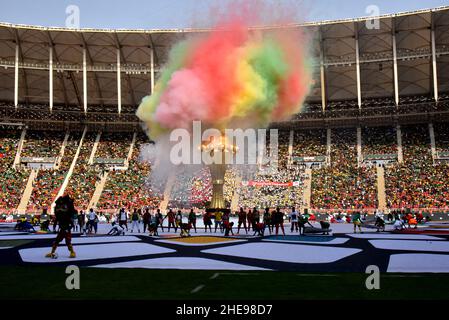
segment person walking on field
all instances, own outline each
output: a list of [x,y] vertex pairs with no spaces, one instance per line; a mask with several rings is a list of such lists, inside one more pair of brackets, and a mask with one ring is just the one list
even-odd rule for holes
[[278,206],[274,214],[275,219],[276,235],[278,235],[278,233],[279,227],[280,227],[284,236],[285,236],[285,232],[283,222],[284,224],[284,213],[280,211],[280,209]]
[[246,221],[247,217],[246,210],[245,212],[243,208],[240,208],[240,210],[238,214],[238,225],[237,234],[239,234],[240,230],[242,223],[246,234],[248,233]]
[[173,227],[175,230],[176,233],[177,229],[177,228],[175,224],[175,213],[171,210],[173,209],[169,209],[169,212],[167,213],[168,221],[168,232],[170,232],[170,228]]
[[196,224],[196,216],[193,209],[191,209],[188,217],[188,223],[194,228],[195,232],[196,233],[197,233]]
[[291,223],[291,232],[296,231],[297,233],[298,229],[298,214],[295,209],[296,208],[292,207],[291,212],[288,216]]
[[138,233],[140,233],[139,222],[140,218],[137,209],[134,209],[134,210],[131,216],[132,226],[131,233],[133,233],[134,229],[134,227],[138,227],[137,228]]

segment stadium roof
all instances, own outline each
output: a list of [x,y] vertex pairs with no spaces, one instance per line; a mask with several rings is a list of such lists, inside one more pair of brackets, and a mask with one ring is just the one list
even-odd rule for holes
[[[120,70],[121,104],[135,107],[151,90],[151,74],[156,78],[167,57],[171,45],[190,34],[210,31],[206,29],[154,29],[150,30],[98,29],[72,29],[53,27],[45,27],[0,23],[0,101],[15,102],[15,74],[17,57],[18,83],[18,103],[49,104],[50,52],[52,53],[53,83],[53,104],[84,106],[83,62],[85,58],[87,78],[87,105],[118,105],[117,77]],[[371,29],[373,17],[307,23],[281,26],[258,27],[254,29],[266,29],[292,27],[304,28],[312,37],[312,52],[316,59],[313,89],[308,101],[317,102],[339,100],[358,100],[356,98],[395,97],[394,69],[396,60],[398,73],[398,95],[434,94],[433,84],[437,83],[439,91],[449,92],[449,7],[440,7],[433,9],[379,16],[379,28]],[[434,56],[438,71],[437,82],[433,82],[432,43],[435,44]],[[396,55],[392,52],[396,41]]]

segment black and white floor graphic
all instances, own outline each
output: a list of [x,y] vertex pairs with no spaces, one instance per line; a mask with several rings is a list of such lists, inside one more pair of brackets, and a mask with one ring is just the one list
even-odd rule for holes
[[162,232],[159,237],[151,237],[142,233],[128,233],[124,236],[106,236],[110,226],[102,225],[99,229],[99,234],[92,236],[81,236],[75,233],[72,240],[78,257],[70,260],[67,248],[63,243],[58,249],[58,259],[44,258],[50,250],[55,234],[26,234],[14,232],[0,232],[0,264],[15,265],[48,264],[64,265],[73,264],[80,266],[100,268],[129,268],[203,270],[272,270],[314,272],[364,272],[369,265],[377,265],[382,272],[426,273],[449,273],[449,236],[443,235],[377,233],[371,229],[364,229],[362,234],[353,234],[352,224],[332,225],[334,232],[331,236],[300,236],[286,228],[286,235],[271,235],[267,234],[263,237],[252,237],[245,234],[226,238],[220,233],[206,233],[202,230],[188,238],[179,238],[179,234]]

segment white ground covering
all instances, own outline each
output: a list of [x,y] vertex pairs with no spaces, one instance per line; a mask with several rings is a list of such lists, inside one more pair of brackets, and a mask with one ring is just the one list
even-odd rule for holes
[[449,252],[449,241],[437,241],[403,240],[405,241],[397,240],[369,240],[370,243],[375,247],[379,249],[399,250],[418,251],[443,252]]
[[1,236],[12,235],[28,235],[28,233],[24,232],[12,231],[14,232],[0,232],[0,238],[1,240]]
[[137,260],[119,263],[104,264],[92,266],[98,268],[136,268],[159,269],[171,269],[194,270],[270,270],[267,269],[227,262],[203,258],[187,257],[168,257],[166,258],[157,258],[153,259]]
[[248,241],[243,239],[242,240],[238,239],[240,240],[224,241],[220,241],[204,243],[191,243],[179,241],[167,240],[157,240],[154,242],[158,242],[172,244],[186,246],[209,246],[219,244],[231,244],[244,242]]
[[371,233],[365,233],[361,234],[357,233],[359,234],[348,234],[346,235],[354,238],[369,239],[394,239],[415,240],[446,240],[443,238],[441,238],[433,236],[426,235],[400,234],[393,234]]
[[[133,236],[98,236],[94,237],[82,237],[72,238],[72,244],[80,244],[99,243],[108,243],[125,242],[138,241],[142,241],[138,238]],[[65,243],[64,241],[61,243]]]
[[387,272],[395,272],[414,273],[418,272],[441,273],[449,273],[449,255],[427,254],[396,254],[390,256]]
[[333,245],[346,243],[349,239],[347,238],[336,238],[329,241],[324,241],[320,242],[314,241],[301,241],[273,239],[262,239],[262,241],[272,242],[289,243],[297,243],[312,244],[329,245]]
[[360,249],[328,247],[305,245],[301,245],[274,243],[247,243],[249,244],[236,245],[227,247],[203,250],[202,252],[223,255],[235,256],[248,258],[295,263],[327,263],[334,262],[362,251]]
[[134,256],[167,253],[175,252],[175,250],[160,247],[155,245],[136,242],[138,243],[124,243],[102,244],[82,245],[74,248],[78,258],[70,259],[67,247],[63,246],[59,247],[57,251],[59,256],[58,259],[53,259],[45,258],[45,254],[51,251],[51,247],[37,248],[32,248],[19,250],[19,254],[24,262],[47,263],[66,261],[78,261],[107,258],[130,257]]
[[51,239],[56,238],[56,234],[26,234],[22,235],[15,235],[1,236],[0,234],[0,240],[24,240],[43,239]]

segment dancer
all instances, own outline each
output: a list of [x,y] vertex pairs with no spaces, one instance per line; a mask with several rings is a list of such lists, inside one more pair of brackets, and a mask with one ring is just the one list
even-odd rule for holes
[[221,232],[222,230],[222,214],[223,216],[222,212],[219,211],[215,213],[215,233],[217,232],[217,228],[219,227]]
[[84,235],[85,225],[85,215],[83,211],[84,210],[81,210],[78,216],[78,222],[80,233],[83,233]]
[[163,216],[159,208],[158,207],[156,214],[157,228],[160,224],[162,231],[163,233],[164,231],[163,222],[166,217],[163,217]]
[[291,223],[291,232],[296,231],[298,231],[298,214],[295,209],[294,207],[291,208],[291,212],[288,216]]
[[176,215],[175,218],[175,224],[176,226],[175,233],[178,227],[181,228],[182,220],[182,214],[181,210],[178,210]]
[[246,221],[247,219],[247,215],[243,208],[241,207],[239,212],[238,215],[238,225],[237,234],[241,233],[240,232],[241,225],[243,224],[244,229],[247,235],[247,233],[248,233]]
[[59,230],[56,238],[52,246],[52,249],[50,253],[46,254],[46,258],[57,258],[56,250],[60,242],[65,239],[66,244],[68,249],[70,253],[70,258],[75,258],[76,256],[71,241],[72,218],[75,211],[73,199],[66,195],[58,198],[55,203],[55,221],[59,226]]
[[133,233],[134,229],[134,227],[137,227],[137,230],[139,234],[140,232],[139,224],[140,216],[136,208],[135,208],[131,216],[132,226],[131,233]]
[[188,217],[188,223],[194,228],[195,232],[196,233],[197,233],[196,224],[196,216],[193,209],[191,209]]
[[207,232],[207,231],[208,226],[211,234],[212,232],[211,226],[212,224],[211,217],[211,213],[209,212],[205,212],[203,216],[203,221],[205,228],[205,232]]
[[265,208],[263,216],[263,223],[265,227],[268,226],[269,232],[271,235],[272,231],[272,226],[271,215],[269,211],[269,207]]
[[[250,208],[247,214],[247,219],[248,225],[247,227],[249,231],[253,226],[253,214],[251,209]],[[252,229],[253,231],[255,230],[253,229]]]
[[143,224],[143,232],[144,234],[148,226],[148,229],[151,222],[151,215],[149,211],[149,209],[150,208],[146,207],[142,218]]
[[358,210],[354,215],[352,219],[354,226],[354,233],[358,233],[356,231],[357,226],[359,229],[360,233],[362,233],[361,224],[362,224],[360,212]]
[[284,213],[280,211],[280,209],[278,206],[274,214],[275,219],[274,221],[276,229],[276,235],[278,235],[278,233],[279,227],[280,227],[284,236],[285,236],[285,232],[283,222],[284,224]]
[[177,228],[175,224],[175,213],[171,210],[173,209],[169,209],[168,213],[167,213],[166,217],[168,217],[168,232],[170,232],[170,228],[173,227],[175,230],[176,233],[177,229]]
[[125,208],[121,208],[119,212],[119,218],[118,216],[119,222],[119,226],[124,226],[126,227],[126,231],[128,231],[127,220],[128,220],[128,216],[126,211]]

